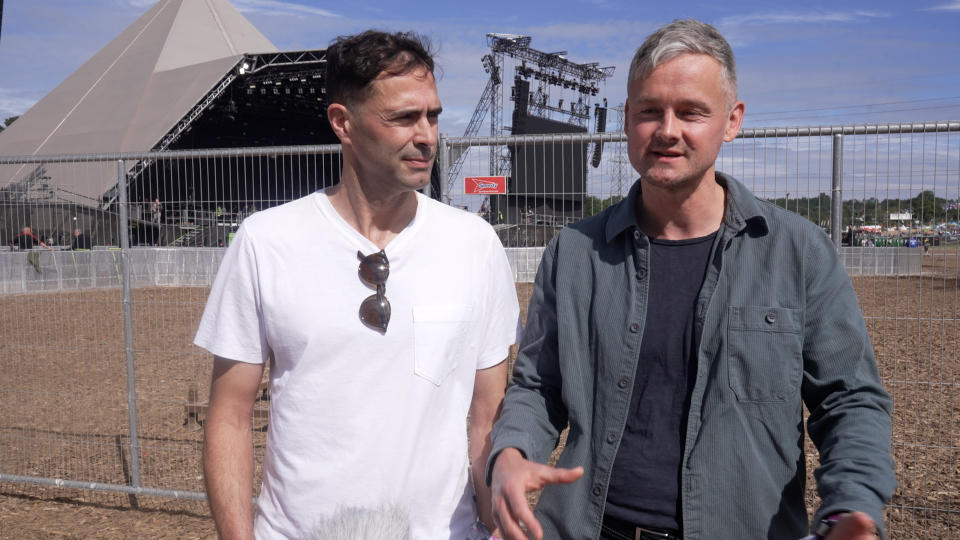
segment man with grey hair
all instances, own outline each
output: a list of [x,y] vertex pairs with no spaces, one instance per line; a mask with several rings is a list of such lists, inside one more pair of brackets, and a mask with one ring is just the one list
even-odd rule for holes
[[[737,137],[745,107],[737,98],[735,62],[730,46],[714,27],[694,20],[672,22],[651,35],[638,50],[631,67],[625,111],[628,154],[640,177],[625,200],[560,232],[544,251],[512,380],[495,431],[486,477],[492,485],[494,517],[506,538],[622,539],[745,538],[797,539],[807,533],[803,407],[810,409],[806,428],[819,451],[820,465],[815,472],[821,503],[814,516],[813,535],[831,540],[872,538],[883,533],[883,509],[896,484],[889,452],[891,401],[880,382],[873,352],[854,291],[830,239],[813,223],[755,197],[743,184],[714,168],[721,145]],[[567,425],[570,432],[555,469],[545,465]],[[535,512],[526,504],[525,493],[544,487]]]

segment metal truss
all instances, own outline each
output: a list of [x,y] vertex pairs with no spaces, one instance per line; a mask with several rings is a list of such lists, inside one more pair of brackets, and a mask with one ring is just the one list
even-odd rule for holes
[[[490,76],[464,133],[464,138],[477,135],[484,117],[490,113],[490,137],[504,136],[502,121],[502,81],[504,57],[508,56],[521,61],[521,65],[517,67],[518,75],[527,78],[534,75],[540,82],[528,104],[533,115],[541,116],[548,112],[552,112],[568,116],[573,124],[586,128],[590,117],[590,96],[597,94],[597,84],[613,75],[614,66],[600,67],[597,62],[580,64],[565,59],[566,51],[544,52],[530,48],[532,37],[523,35],[490,33],[486,37],[491,53],[483,56],[481,61],[485,70]],[[510,164],[509,154],[503,147],[491,146],[489,150],[489,175],[500,175],[509,172]],[[552,86],[576,89],[581,95],[580,100],[569,103],[569,109],[548,103],[549,95],[545,88]],[[466,153],[466,148],[453,155],[447,174],[447,192],[449,193],[459,175]]]
[[[255,75],[267,68],[286,66],[321,64],[326,63],[326,50],[304,50],[261,54],[243,56],[192,109],[153,147],[151,151],[165,151],[189,129],[193,122],[200,118],[233,83],[239,77],[254,75],[254,79],[258,81],[270,77],[266,74]],[[136,178],[153,163],[153,159],[139,160],[128,173],[128,182]],[[317,68],[313,68],[275,76],[279,79],[304,76],[308,74],[313,75]],[[117,198],[116,185],[104,197],[101,209],[107,209]]]

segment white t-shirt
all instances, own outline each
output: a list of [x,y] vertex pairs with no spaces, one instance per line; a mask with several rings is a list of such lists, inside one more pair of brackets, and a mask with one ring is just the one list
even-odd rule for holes
[[194,342],[218,356],[247,363],[263,363],[271,357],[271,402],[263,481],[255,524],[257,538],[295,538],[311,532],[312,524],[344,507],[399,506],[408,510],[414,539],[464,538],[477,515],[468,478],[466,423],[476,371],[502,362],[519,336],[519,312],[513,279],[501,244],[490,226],[477,217],[417,194],[418,206],[414,220],[385,248],[391,270],[384,289],[393,311],[384,335],[363,325],[357,315],[362,300],[375,292],[358,278],[358,251],[366,255],[380,250],[341,218],[322,191],[246,218],[223,259]]

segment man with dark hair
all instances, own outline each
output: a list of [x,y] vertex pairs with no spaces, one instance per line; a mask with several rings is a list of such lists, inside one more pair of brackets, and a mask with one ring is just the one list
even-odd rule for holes
[[[592,539],[796,539],[807,533],[803,408],[808,407],[807,431],[819,451],[820,465],[815,472],[821,503],[814,516],[814,534],[829,540],[866,539],[882,533],[883,510],[896,485],[890,454],[890,396],[883,390],[858,301],[834,246],[819,227],[797,215],[757,198],[735,179],[714,169],[720,145],[737,137],[745,105],[737,99],[735,60],[728,42],[711,26],[695,20],[674,21],[651,35],[637,51],[631,67],[625,111],[628,156],[640,177],[623,201],[560,232],[544,252],[512,381],[494,432],[489,466],[495,517],[506,539],[537,538]],[[556,468],[543,466],[568,423],[569,435]],[[545,486],[534,514],[526,503],[525,493]]]
[[392,34],[373,30],[369,30],[360,34],[344,37],[326,51],[326,79],[325,87],[327,100],[331,103],[354,104],[367,99],[374,88],[370,83],[378,77],[399,75],[422,69],[432,75],[435,69],[434,61],[429,50],[430,44],[426,37],[410,33],[398,33]]
[[[437,125],[441,107],[434,80],[432,56],[418,35],[369,32],[336,40],[328,50],[328,120],[342,143],[343,171],[338,185],[245,218],[228,249],[210,294],[195,342],[215,355],[205,436],[204,465],[208,497],[220,536],[235,538],[304,538],[345,509],[391,509],[391,516],[408,524],[412,540],[463,539],[486,530],[477,520],[492,526],[489,491],[481,477],[490,446],[489,433],[506,385],[505,357],[519,330],[519,310],[511,272],[503,248],[489,224],[475,216],[432,200],[416,191],[428,184],[437,149]],[[253,472],[250,417],[266,362],[270,364],[270,415],[262,484],[255,520],[250,506]]]

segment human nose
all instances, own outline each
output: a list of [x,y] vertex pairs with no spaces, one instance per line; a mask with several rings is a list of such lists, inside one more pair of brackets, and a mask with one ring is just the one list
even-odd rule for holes
[[417,121],[415,125],[414,144],[418,146],[428,146],[432,147],[436,145],[438,136],[436,123],[432,121],[429,116],[424,116]]
[[668,111],[664,113],[658,126],[657,135],[661,140],[672,141],[679,139],[679,123],[673,114],[674,113]]

